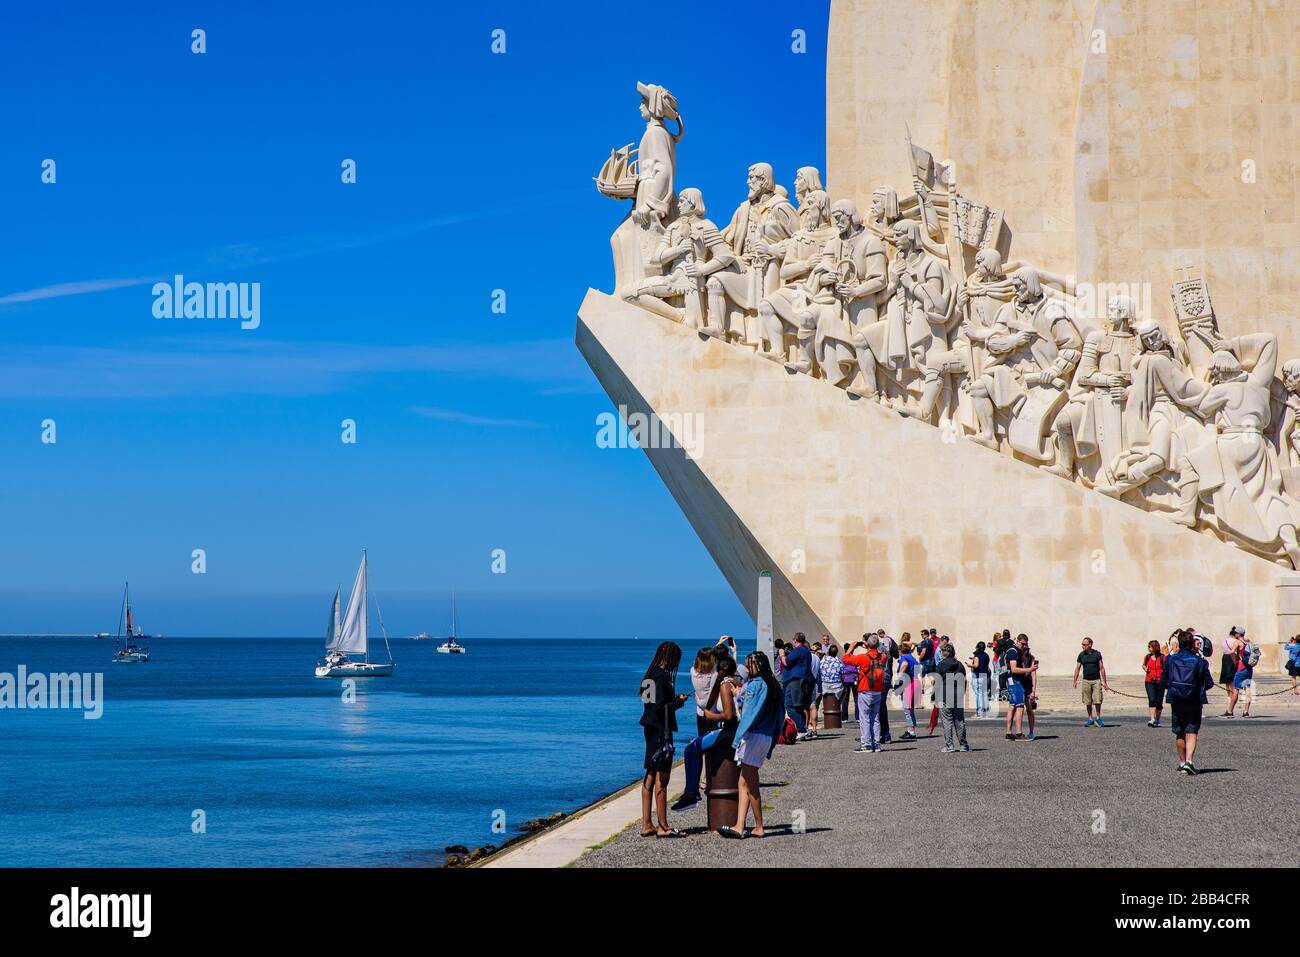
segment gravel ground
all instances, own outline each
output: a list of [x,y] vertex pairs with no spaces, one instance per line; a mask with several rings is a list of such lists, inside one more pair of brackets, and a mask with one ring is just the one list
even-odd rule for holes
[[[855,754],[856,730],[825,732],[822,738],[778,749],[761,773],[767,837],[733,842],[707,832],[704,805],[669,818],[689,836],[670,840],[641,839],[636,824],[574,862],[578,867],[781,866],[1056,866],[1295,867],[1300,861],[1300,805],[1296,801],[1298,773],[1296,708],[1276,698],[1257,707],[1258,718],[1206,718],[1195,759],[1201,774],[1192,779],[1177,773],[1172,731],[1147,727],[1145,713],[1112,713],[1104,729],[1083,728],[1083,716],[1060,710],[1041,715],[1038,741],[1007,742],[1001,720],[967,720],[971,753],[943,754],[943,736],[890,744],[879,754]],[[1237,809],[1230,846],[1225,846],[1222,813],[1230,804]],[[1207,715],[1222,710],[1222,699],[1212,696]]]

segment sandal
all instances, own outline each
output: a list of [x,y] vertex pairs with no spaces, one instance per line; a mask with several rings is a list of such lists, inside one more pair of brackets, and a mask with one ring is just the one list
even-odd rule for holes
[[656,839],[672,839],[685,837],[685,833],[679,830],[670,828],[667,832],[655,832]]
[[731,827],[725,826],[721,826],[717,829],[717,833],[724,838],[736,840],[741,840],[746,839],[744,834]]

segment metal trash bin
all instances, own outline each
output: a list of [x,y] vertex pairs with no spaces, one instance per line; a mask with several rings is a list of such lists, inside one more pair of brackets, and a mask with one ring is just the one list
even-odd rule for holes
[[[711,759],[706,760],[706,782],[705,793],[709,831],[716,831],[719,826],[733,827],[737,821],[740,777],[740,767],[734,760],[734,751],[731,747],[714,748],[705,754]],[[715,758],[712,751],[720,752]]]
[[824,730],[839,729],[843,726],[839,707],[838,695],[827,693],[822,696],[822,722]]

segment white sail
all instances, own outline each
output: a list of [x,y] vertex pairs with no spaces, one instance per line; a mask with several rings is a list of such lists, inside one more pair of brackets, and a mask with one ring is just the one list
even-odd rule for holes
[[363,551],[363,555],[350,597],[336,650],[349,654],[366,654],[368,647],[368,629],[367,562],[366,555]]
[[327,641],[326,646],[327,650],[337,650],[340,639],[340,623],[339,619],[340,609],[340,588],[336,588],[336,594],[332,604],[326,635]]

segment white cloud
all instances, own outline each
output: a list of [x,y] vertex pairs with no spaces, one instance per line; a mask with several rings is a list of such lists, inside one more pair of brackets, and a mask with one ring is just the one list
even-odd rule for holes
[[541,423],[529,420],[485,417],[456,410],[422,406],[412,407],[412,412],[424,418],[453,423],[484,427],[533,428],[542,427]]

